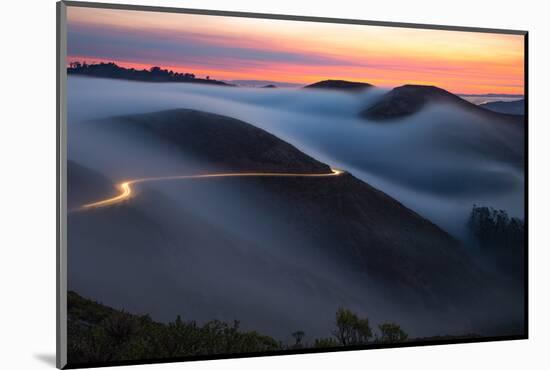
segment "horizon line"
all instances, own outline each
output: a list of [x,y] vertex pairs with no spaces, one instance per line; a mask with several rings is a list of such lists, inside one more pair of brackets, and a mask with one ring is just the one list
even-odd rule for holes
[[[88,65],[94,65],[107,64],[111,63],[121,68],[130,69],[134,69],[137,71],[150,71],[152,68],[157,67],[163,70],[181,73],[188,73],[195,74],[194,72],[187,70],[185,71],[168,66],[164,66],[147,63],[116,61],[115,60],[105,61],[108,59],[98,58],[91,58],[91,60],[80,60],[76,57],[73,57],[68,55],[66,64],[68,69],[70,67],[70,63],[75,62],[85,63]],[[204,79],[207,77],[214,80],[224,82],[231,82],[240,80],[245,81],[263,81],[272,83],[276,83],[296,85],[295,87],[304,87],[312,84],[311,83],[299,82],[282,81],[260,78],[248,79],[244,78],[224,79],[218,79],[211,76],[198,77]],[[475,93],[468,93],[454,92],[451,90],[443,89],[457,96],[470,97],[486,97],[490,96],[507,97],[524,97],[526,94],[502,93],[495,92]],[[392,89],[407,85],[428,86],[440,87],[434,84],[424,84],[404,83],[399,85],[385,86],[372,84],[373,87],[385,89]],[[336,78],[326,78],[313,83],[331,80],[336,81],[340,81],[366,83],[371,83],[367,80],[347,80]],[[143,67],[139,69],[131,66],[134,65],[139,65]],[[72,58],[76,58],[72,61],[68,60]]]

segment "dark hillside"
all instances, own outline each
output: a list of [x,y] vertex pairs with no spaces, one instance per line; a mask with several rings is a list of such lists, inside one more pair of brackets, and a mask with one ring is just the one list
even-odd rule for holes
[[269,133],[245,122],[229,117],[199,111],[184,109],[173,110],[146,114],[120,117],[113,120],[105,120],[101,124],[112,127],[117,126],[121,129],[131,128],[136,130],[143,131],[162,139],[186,153],[207,161],[212,164],[228,168],[235,172],[242,171],[315,173],[330,173],[330,167],[308,156],[289,144]]
[[376,103],[372,106],[364,110],[360,114],[361,116],[368,119],[381,121],[402,118],[411,115],[420,111],[426,106],[430,104],[449,104],[457,106],[467,111],[471,111],[492,118],[496,118],[511,121],[517,121],[516,117],[504,115],[481,108],[443,89],[434,86],[414,85],[405,85],[393,89],[384,95],[381,100]]
[[[340,176],[327,178],[249,178],[246,182],[258,184],[278,200],[258,199],[257,203],[278,208],[292,225],[318,241],[318,246],[326,253],[347,261],[360,270],[387,281],[408,286],[428,293],[434,289],[454,297],[466,286],[476,286],[478,277],[461,244],[441,229],[384,193],[359,180],[349,173]],[[250,124],[228,117],[192,110],[180,109],[147,114],[118,117],[111,120],[105,120],[100,124],[126,129],[142,130],[178,147],[181,151],[234,172],[245,171],[307,173],[330,173],[330,167],[304,154],[293,146]]]

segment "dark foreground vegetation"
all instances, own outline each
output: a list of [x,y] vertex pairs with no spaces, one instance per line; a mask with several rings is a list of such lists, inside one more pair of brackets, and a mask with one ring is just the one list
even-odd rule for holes
[[517,274],[520,278],[523,272],[524,256],[525,225],[523,220],[514,217],[510,217],[504,210],[497,210],[490,207],[482,207],[474,205],[470,216],[469,223],[470,230],[478,241],[482,251],[489,256],[504,270],[510,274]]
[[336,312],[335,327],[331,337],[315,339],[311,342],[305,341],[306,333],[300,330],[290,333],[293,339],[291,343],[284,343],[254,331],[241,331],[238,320],[231,323],[213,320],[200,325],[194,321],[185,321],[179,316],[172,322],[166,324],[153,321],[148,315],[136,315],[114,309],[82,297],[74,292],[68,292],[68,359],[70,365],[98,362],[137,360],[147,360],[191,356],[263,352],[309,348],[331,348],[335,347],[385,343],[395,343],[407,341],[408,336],[398,324],[390,322],[379,324],[376,332],[367,318],[361,318],[349,310],[341,308]]
[[76,61],[70,63],[67,69],[67,74],[95,77],[109,78],[151,82],[177,82],[198,83],[219,85],[230,86],[234,86],[221,81],[211,79],[208,75],[205,79],[197,78],[193,73],[185,73],[175,72],[171,70],[163,69],[157,66],[152,67],[148,70],[137,70],[133,68],[127,68],[121,67],[112,62],[104,63],[87,64],[86,62],[80,62]]

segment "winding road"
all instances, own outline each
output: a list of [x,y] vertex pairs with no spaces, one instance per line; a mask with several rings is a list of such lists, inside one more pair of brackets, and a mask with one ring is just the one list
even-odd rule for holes
[[116,185],[120,192],[120,193],[113,197],[101,200],[81,206],[80,210],[88,210],[98,208],[111,206],[122,202],[132,197],[134,193],[132,186],[139,183],[163,181],[198,179],[216,178],[231,177],[329,177],[340,176],[346,172],[332,167],[330,173],[313,173],[309,174],[289,173],[269,173],[255,172],[233,173],[217,173],[211,174],[189,175],[175,176],[155,177],[141,178],[125,181]]

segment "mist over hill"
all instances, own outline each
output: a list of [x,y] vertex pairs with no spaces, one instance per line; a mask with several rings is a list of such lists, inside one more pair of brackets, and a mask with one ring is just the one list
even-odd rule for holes
[[291,145],[279,139],[275,136],[242,121],[224,116],[200,111],[185,109],[178,109],[146,114],[122,116],[93,123],[97,126],[105,126],[109,129],[117,128],[122,125],[121,130],[132,130],[154,136],[173,145],[190,156],[208,162],[211,166],[222,167],[238,172],[253,171],[291,173],[330,173],[330,167],[317,161],[301,152]]
[[[409,116],[420,111],[424,108],[431,104],[440,104],[455,105],[463,110],[486,115],[488,119],[495,116],[481,109],[477,106],[443,89],[434,86],[416,85],[404,85],[393,89],[374,105],[367,108],[360,113],[362,117],[373,120],[393,120]],[[499,118],[504,119],[504,117]]]
[[134,197],[121,205],[87,212],[72,212],[69,217],[69,288],[119,309],[151,314],[154,319],[166,322],[178,314],[204,322],[217,318],[226,321],[243,320],[244,330],[257,330],[288,341],[289,333],[299,329],[314,337],[326,335],[338,306],[344,306],[375,321],[396,320],[414,337],[453,334],[497,335],[523,332],[522,285],[482,258],[467,226],[473,204],[506,210],[510,217],[523,217],[523,125],[505,115],[470,109],[454,100],[424,104],[417,112],[385,124],[358,116],[360,112],[379,103],[389,91],[373,87],[356,93],[327,89],[288,89],[230,88],[196,84],[155,83],[69,77],[69,155],[71,171],[69,195],[73,203],[97,201],[116,194],[116,184],[133,178],[252,170],[328,172],[330,166],[348,171],[345,175],[327,178],[241,178],[136,184]]
[[69,212],[77,209],[82,205],[94,201],[101,195],[114,196],[117,192],[115,185],[112,180],[98,172],[77,163],[69,159],[67,162],[67,205]]
[[[69,288],[115,307],[152,315],[157,320],[170,320],[179,313],[203,322],[215,318],[226,320],[247,318],[245,329],[262,331],[281,339],[297,328],[312,335],[325,335],[331,324],[333,313],[342,305],[380,322],[391,318],[399,321],[407,331],[416,336],[430,336],[442,332],[459,335],[474,332],[482,334],[514,333],[522,330],[521,309],[520,291],[497,279],[475,260],[462,244],[440,228],[381,191],[358,179],[352,173],[330,178],[241,178],[144,184],[136,188],[136,196],[122,205],[85,212],[73,212],[69,218]],[[118,116],[73,124],[69,157],[77,162],[79,170],[73,173],[69,193],[84,193],[87,199],[105,197],[106,178],[113,183],[133,177],[218,172],[266,166],[272,171],[325,171],[329,167],[265,131],[239,120],[210,113],[179,109],[146,114]],[[487,321],[488,311],[496,301],[506,308]],[[95,195],[85,184],[100,183]],[[101,152],[85,143],[102,142]],[[226,155],[220,157],[220,147]]]
[[[92,126],[78,124],[84,121],[124,114],[144,113],[181,107],[211,112],[240,119],[266,131],[291,144],[303,152],[323,162],[350,172],[360,179],[378,188],[460,239],[468,238],[465,226],[473,204],[484,205],[506,210],[513,217],[523,217],[523,151],[524,137],[523,122],[500,118],[506,115],[488,113],[491,117],[466,109],[456,104],[428,104],[418,112],[399,120],[392,120],[390,125],[359,117],[359,112],[377,103],[389,91],[373,87],[353,95],[339,90],[319,89],[297,89],[219,88],[207,85],[133,82],[120,80],[90,79],[73,76],[69,80],[69,131],[78,141],[79,145],[68,145],[71,155],[85,165],[110,169],[114,167],[110,156],[100,154],[93,144],[93,140],[109,143],[118,140],[110,134],[99,134]],[[116,152],[121,161],[138,158],[146,165],[158,157],[158,150],[151,152],[145,147],[128,146],[126,152]],[[163,165],[178,171],[180,165],[175,151],[163,145]],[[203,165],[187,160],[185,165],[199,171]],[[127,168],[116,168],[115,175],[123,177],[127,173]],[[127,175],[149,175],[138,168]]]

